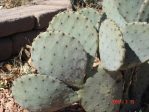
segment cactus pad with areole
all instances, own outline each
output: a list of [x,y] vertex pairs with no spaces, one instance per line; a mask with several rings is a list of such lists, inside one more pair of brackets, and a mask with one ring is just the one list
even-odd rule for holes
[[92,8],[82,8],[84,9],[80,9],[78,12],[83,15],[87,17],[93,24],[96,28],[97,25],[99,21],[100,22],[102,18],[103,13],[102,12],[98,12],[98,11]]
[[100,36],[99,47],[99,49],[101,61],[104,67],[105,68],[111,71],[115,71],[119,69],[120,69],[124,62],[123,63],[125,56],[125,44],[123,40],[122,34],[120,30],[117,26],[112,20],[108,19],[106,20],[101,24],[99,36]]
[[81,86],[82,83],[83,85],[83,80],[85,76],[85,72],[87,61],[87,55],[85,51],[79,41],[69,35],[64,34],[59,32],[54,31],[52,32],[45,32],[39,35],[35,40],[32,45],[32,54],[31,58],[34,65],[41,74],[50,75],[53,77],[57,78],[62,81],[72,86],[77,86],[77,87]]
[[[114,112],[118,110],[119,110],[119,105],[114,105],[112,102],[113,100],[118,99],[120,100],[122,96],[122,81],[117,82],[110,74],[103,69],[101,68],[99,68],[97,73],[92,77],[88,78],[85,84],[83,89],[78,92],[79,95],[81,99],[81,103],[83,107],[86,111],[87,112]],[[113,76],[117,75],[121,75],[117,72],[116,72],[112,74]]]
[[84,18],[86,17],[76,12],[63,12],[58,14],[52,19],[52,20],[50,24],[49,23],[48,31],[53,30],[61,31],[69,35],[74,37],[80,41],[80,42],[83,46],[87,53],[88,53],[92,56],[94,57],[96,53],[98,45],[98,34],[95,27],[94,26],[88,18]]
[[74,90],[68,88],[65,84],[60,81],[49,76],[44,75],[40,75],[31,74],[20,77],[13,82],[12,93],[13,96],[18,104],[32,112],[50,112],[58,110],[62,108],[70,105],[75,102],[79,100],[77,93],[73,91]]

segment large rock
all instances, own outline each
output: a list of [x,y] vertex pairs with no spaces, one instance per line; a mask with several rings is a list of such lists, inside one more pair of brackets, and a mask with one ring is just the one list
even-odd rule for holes
[[52,1],[53,4],[50,5],[42,5],[24,6],[18,7],[10,9],[2,9],[0,12],[0,37],[2,37],[17,33],[22,32],[28,31],[34,29],[34,28],[41,29],[48,26],[49,21],[51,20],[54,15],[60,11],[67,9],[68,6],[63,4],[61,6],[60,4],[58,5],[54,4],[56,2]]
[[10,57],[11,57],[12,51],[12,43],[11,39],[7,38],[0,38],[0,61],[7,59]]
[[0,21],[0,37],[7,36],[11,34],[18,33],[16,32],[21,32],[28,31],[33,29],[35,25],[35,17],[31,15],[27,15],[23,14],[19,13],[21,14],[14,14],[14,15],[10,13],[10,15],[8,14],[9,16],[2,15],[0,11],[0,18],[1,16]]
[[5,38],[0,38],[0,61],[2,61],[10,58],[10,57],[18,55],[23,47],[28,44],[29,45],[31,45],[34,38],[36,38],[39,33],[45,30],[34,30],[32,31],[27,32],[16,34],[11,36],[3,37]]

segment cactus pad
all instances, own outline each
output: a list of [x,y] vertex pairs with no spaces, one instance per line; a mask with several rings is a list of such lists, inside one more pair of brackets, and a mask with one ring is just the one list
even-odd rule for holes
[[[115,0],[115,5],[116,5],[116,6],[119,11],[119,12],[122,16],[127,22],[132,22],[139,21],[137,19],[138,13],[140,9],[142,4],[143,4],[144,0]],[[111,0],[113,1],[114,1],[114,0]]]
[[149,12],[149,0],[144,0],[144,2],[141,7],[139,11],[138,20],[138,21],[145,22],[149,22],[149,16],[148,18]]
[[[118,110],[119,110],[119,105],[116,105],[112,104],[112,101],[116,99],[118,99],[120,100],[122,96],[122,81],[118,82],[111,77],[110,74],[101,68],[100,68],[96,74],[92,77],[88,78],[85,84],[83,89],[78,92],[80,96],[82,105],[86,111],[87,112],[114,112]],[[121,75],[116,72],[111,75]]]
[[140,62],[144,63],[145,61],[149,60],[149,42],[148,44],[149,38],[149,24],[148,24],[144,22],[136,22],[132,23],[128,23],[125,28],[123,32],[122,30],[123,34],[124,41],[129,45],[129,46],[136,55]]
[[103,64],[104,68],[105,68],[111,71],[115,71],[119,69],[120,69],[123,64],[123,63],[125,56],[125,44],[123,40],[122,34],[119,28],[114,22],[115,21],[113,21],[109,19],[106,20],[102,23],[100,28],[100,32],[99,37],[100,35],[99,47],[100,51],[99,49],[101,61]]
[[120,13],[118,9],[117,8],[116,1],[114,0],[103,0],[103,9],[107,16],[107,18],[109,18],[115,21],[117,25],[118,24],[120,27],[124,27],[127,22]]
[[77,93],[70,89],[63,83],[58,80],[53,78],[49,76],[43,75],[36,75],[31,74],[23,76],[22,77],[15,80],[13,84],[12,90],[12,94],[18,104],[19,104],[23,107],[26,108],[31,111],[38,112],[52,112],[58,110],[71,104],[79,100],[77,94]]
[[128,23],[140,21],[145,21],[143,22],[149,21],[148,13],[149,7],[149,0],[104,0],[103,3],[103,8],[105,11],[108,17],[108,18],[112,19],[121,27],[125,26],[126,23]]
[[78,14],[80,13],[68,12],[64,12],[60,13],[54,17],[50,24],[49,23],[48,31],[53,30],[61,31],[74,37],[80,41],[80,42],[83,46],[87,53],[88,53],[92,56],[94,57],[96,53],[98,45],[98,34],[95,27],[93,25],[88,19],[89,18],[85,18],[85,16]]
[[78,11],[81,15],[82,14],[88,18],[96,28],[97,25],[99,21],[100,23],[100,21],[102,17],[102,12],[98,12],[98,11],[92,8],[83,8]]
[[72,86],[80,86],[83,82],[83,78],[84,80],[86,66],[87,60],[87,55],[85,51],[79,41],[72,37],[63,33],[62,33],[54,31],[52,32],[46,32],[39,35],[35,40],[32,45],[32,54],[31,58],[34,65],[41,74],[50,75],[53,77],[57,78],[62,81]]

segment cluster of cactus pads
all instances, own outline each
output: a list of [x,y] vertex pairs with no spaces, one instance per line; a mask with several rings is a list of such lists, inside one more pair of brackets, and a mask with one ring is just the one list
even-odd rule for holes
[[[81,104],[86,112],[124,112],[128,111],[139,112],[142,106],[149,102],[147,101],[142,102],[142,98],[148,96],[144,93],[149,89],[149,65],[147,61],[149,60],[149,23],[148,25],[149,17],[149,0],[103,0],[103,12],[99,12],[92,8],[84,8],[74,12],[72,11],[65,11],[57,14],[49,24],[49,26],[46,31],[40,34],[34,41],[32,45],[32,53],[31,58],[33,64],[38,71],[38,74],[30,74],[22,76],[14,81],[12,89],[12,94],[18,104],[19,104],[30,111],[38,112],[51,112],[59,110],[76,102]],[[93,68],[93,61],[97,56],[100,60],[100,63],[97,68]],[[130,100],[134,100],[135,104],[125,104],[126,99],[129,103]],[[116,100],[122,101],[120,104],[112,104]]]

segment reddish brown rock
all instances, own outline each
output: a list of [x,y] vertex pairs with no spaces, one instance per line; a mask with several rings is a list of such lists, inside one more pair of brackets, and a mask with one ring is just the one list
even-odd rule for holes
[[0,38],[0,61],[10,58],[12,53],[12,41],[8,38]]
[[1,9],[0,14],[0,61],[7,59],[19,53],[22,47],[26,45],[27,44],[31,44],[33,39],[38,35],[40,31],[37,29],[44,29],[48,26],[50,21],[51,21],[52,17],[60,11],[66,10],[70,5],[70,1],[68,0],[35,0],[35,4],[39,4],[38,5],[32,5],[18,7],[10,9]]
[[10,14],[10,17],[6,17],[6,18],[1,15],[0,16],[1,16],[0,21],[0,37],[6,36],[12,34],[19,32],[29,31],[29,30],[33,29],[35,24],[35,20],[34,16],[28,16],[24,15],[18,16],[20,15],[15,15],[11,16]]
[[[68,6],[60,4],[62,5],[42,5],[24,6],[18,7],[10,9],[2,9],[0,12],[0,37],[2,37],[10,35],[17,33],[28,31],[29,31],[35,28],[40,29],[47,26],[49,22],[54,15],[60,11],[67,9],[67,7]],[[53,2],[54,4],[54,1]]]

